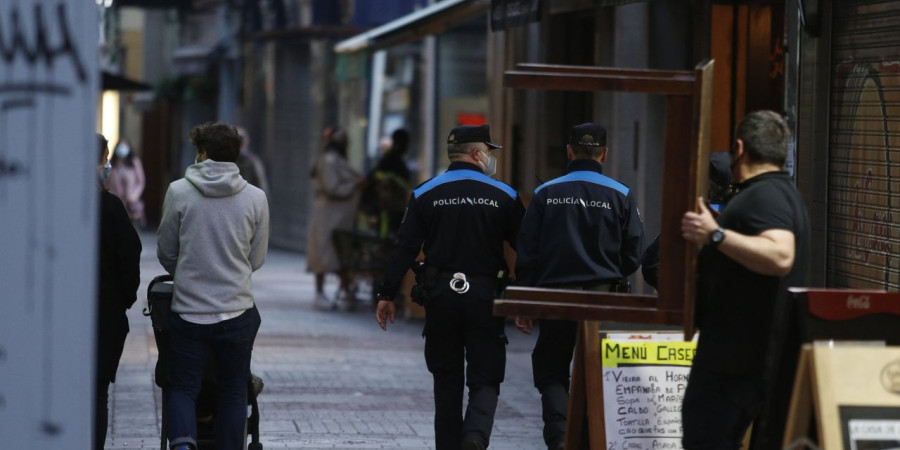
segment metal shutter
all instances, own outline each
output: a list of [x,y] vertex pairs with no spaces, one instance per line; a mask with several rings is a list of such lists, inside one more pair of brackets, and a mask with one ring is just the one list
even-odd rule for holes
[[897,289],[900,285],[898,257],[894,253],[900,249],[900,210],[900,183],[900,96],[900,1],[862,1],[848,0],[834,3],[833,19],[831,104],[828,209],[829,222],[827,280],[829,286],[856,288]]

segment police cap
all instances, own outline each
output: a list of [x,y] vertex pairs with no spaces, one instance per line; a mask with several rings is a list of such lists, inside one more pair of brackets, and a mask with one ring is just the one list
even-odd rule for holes
[[585,123],[575,126],[570,130],[569,143],[571,145],[577,145],[595,147],[606,147],[606,129],[594,123]]
[[501,146],[491,141],[489,130],[489,125],[474,126],[470,125],[466,125],[452,129],[447,139],[447,144],[457,144],[478,142],[486,144],[489,148],[496,149],[502,148]]

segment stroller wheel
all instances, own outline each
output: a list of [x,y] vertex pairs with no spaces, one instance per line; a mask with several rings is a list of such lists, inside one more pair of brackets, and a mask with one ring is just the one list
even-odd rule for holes
[[263,445],[260,443],[250,443],[248,446],[248,450],[263,450]]

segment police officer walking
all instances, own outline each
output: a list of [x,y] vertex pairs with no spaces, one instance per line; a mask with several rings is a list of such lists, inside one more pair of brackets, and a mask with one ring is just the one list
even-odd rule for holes
[[[504,319],[492,316],[493,300],[502,288],[509,270],[504,258],[503,241],[515,244],[524,208],[514,189],[489,177],[496,171],[496,158],[492,153],[502,147],[490,141],[489,126],[460,126],[452,130],[447,140],[450,165],[447,171],[420,185],[413,192],[383,279],[378,289],[377,320],[383,330],[394,320],[395,308],[393,301],[406,271],[412,267],[421,247],[425,256],[424,265],[416,267],[417,283],[412,297],[423,303],[426,312],[425,337],[425,357],[427,366],[434,379],[435,417],[435,437],[437,450],[484,449],[488,446],[499,395],[499,385],[504,380],[507,342],[504,330]],[[464,418],[462,409],[464,386],[469,388],[468,406]]]
[[[624,278],[636,271],[642,254],[643,226],[635,201],[628,187],[602,173],[602,163],[607,159],[606,130],[592,122],[572,127],[566,151],[569,162],[566,174],[538,187],[526,212],[518,238],[516,271],[519,285],[569,289],[580,289],[606,292],[628,290]],[[541,394],[545,442],[550,450],[564,449],[570,375],[569,370],[576,339],[577,325],[574,321],[541,319],[540,332],[532,356],[534,384]],[[527,318],[516,318],[516,325],[526,333],[531,333],[532,321]]]

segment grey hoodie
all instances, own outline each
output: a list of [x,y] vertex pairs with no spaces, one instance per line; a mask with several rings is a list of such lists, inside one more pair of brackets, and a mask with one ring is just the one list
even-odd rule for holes
[[158,259],[167,272],[175,276],[175,287],[172,311],[184,314],[205,314],[243,311],[252,307],[251,273],[262,266],[267,250],[269,222],[268,203],[264,192],[246,182],[240,175],[236,163],[208,161],[188,166],[184,178],[171,183],[165,197],[162,219],[158,231]]

